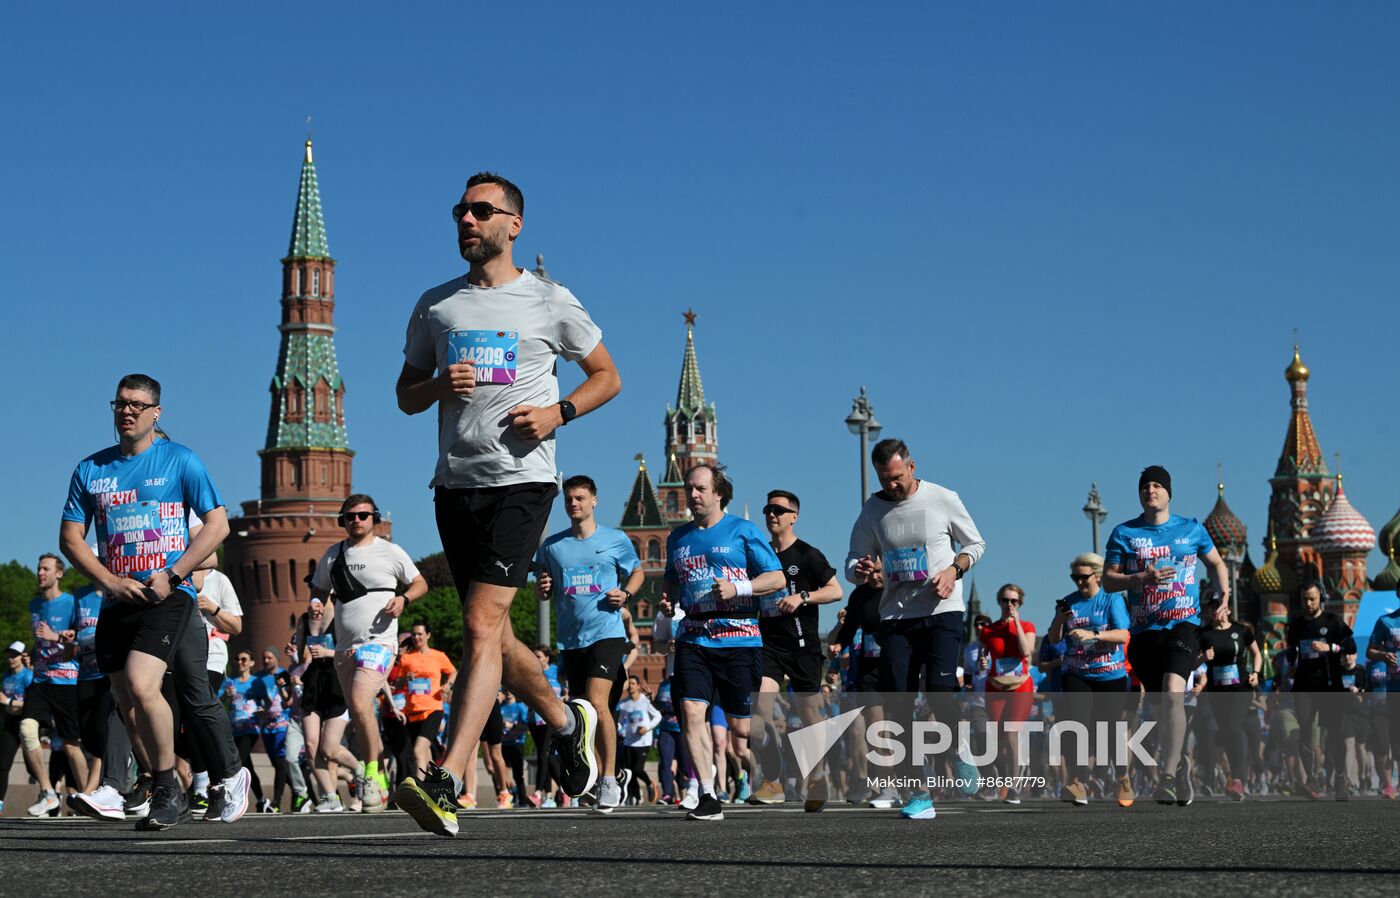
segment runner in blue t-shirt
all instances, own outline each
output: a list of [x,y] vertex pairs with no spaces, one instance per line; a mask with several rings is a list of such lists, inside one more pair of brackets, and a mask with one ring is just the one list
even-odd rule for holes
[[[74,471],[62,516],[61,542],[64,555],[109,597],[98,624],[94,645],[100,670],[110,675],[114,692],[125,713],[136,715],[132,746],[144,768],[153,772],[154,787],[149,815],[137,825],[143,829],[164,829],[190,818],[188,801],[174,774],[174,737],[171,710],[160,689],[174,650],[195,608],[195,593],[186,581],[194,569],[213,553],[229,532],[225,505],[200,459],[189,449],[164,438],[157,439],[157,423],[162,413],[159,383],[146,375],[134,374],[121,378],[111,405],[119,443],[85,458]],[[203,528],[190,540],[187,518],[191,510],[203,520]],[[205,679],[201,707],[213,714],[214,703]],[[96,524],[97,554],[85,543],[89,528]]]
[[[1070,576],[1077,590],[1057,602],[1055,616],[1045,636],[1045,643],[1064,645],[1060,684],[1062,694],[1055,704],[1061,718],[1083,724],[1091,735],[1097,722],[1104,721],[1112,728],[1125,710],[1128,681],[1123,645],[1129,640],[1129,615],[1121,593],[1107,593],[1100,587],[1105,559],[1094,553],[1083,553],[1070,562]],[[1093,773],[1093,765],[1078,763],[1078,738],[1066,740],[1065,746],[1072,777],[1061,790],[1061,798],[1080,806],[1088,804],[1088,790],[1084,780]],[[1136,797],[1126,771],[1120,771],[1117,799],[1121,807],[1130,807]],[[1093,758],[1105,767],[1109,758]]]
[[503,689],[501,702],[502,732],[502,755],[511,772],[514,785],[514,807],[525,807],[531,805],[525,775],[524,745],[529,732],[530,708]]
[[255,673],[256,684],[249,689],[248,696],[258,704],[260,710],[258,715],[259,731],[264,750],[274,770],[274,784],[272,792],[259,804],[259,811],[266,813],[279,813],[282,794],[289,784],[288,761],[286,755],[286,740],[288,729],[289,711],[278,680],[286,678],[286,670],[277,665],[277,652],[270,646],[264,649],[261,659],[264,668]]
[[1198,654],[1197,629],[1200,623],[1199,585],[1196,573],[1198,559],[1210,567],[1212,583],[1220,590],[1222,607],[1229,604],[1230,577],[1222,557],[1199,521],[1171,514],[1172,479],[1164,467],[1153,465],[1141,472],[1138,489],[1143,515],[1115,527],[1106,544],[1103,588],[1109,592],[1127,592],[1132,635],[1127,658],[1147,693],[1169,693],[1173,698],[1164,703],[1160,741],[1163,772],[1155,798],[1161,804],[1189,803],[1192,798],[1189,757],[1182,770],[1187,723],[1183,701],[1188,676],[1195,667]]
[[690,819],[717,820],[724,818],[713,778],[703,761],[713,755],[712,737],[706,719],[710,703],[715,700],[728,715],[735,752],[751,774],[753,767],[748,745],[752,694],[760,688],[763,660],[759,618],[761,597],[785,587],[786,581],[778,559],[767,538],[752,522],[726,514],[724,510],[733,496],[733,486],[720,467],[701,463],[686,473],[686,497],[692,520],[668,535],[665,589],[659,610],[670,617],[677,606],[686,613],[677,625],[673,695],[681,698],[683,727],[690,755],[701,764],[701,796],[697,807],[686,814]]
[[0,682],[0,812],[2,812],[9,779],[10,770],[21,743],[20,728],[25,694],[33,679],[32,670],[24,665],[25,645],[17,640],[6,648],[6,668]]
[[96,627],[106,598],[95,585],[87,585],[74,593],[75,611],[74,617],[76,653],[75,660],[78,666],[77,689],[77,703],[82,747],[94,760],[90,766],[86,780],[79,793],[69,800],[77,808],[82,795],[94,793],[103,778],[102,761],[106,753],[109,720],[113,710],[110,679],[98,667],[95,648]]
[[19,726],[26,757],[39,785],[38,801],[28,809],[30,816],[41,817],[58,808],[59,800],[48,776],[48,765],[42,761],[39,736],[40,725],[52,722],[53,731],[63,738],[72,784],[81,786],[86,778],[87,767],[80,741],[80,725],[77,684],[79,663],[74,657],[73,644],[77,629],[77,605],[72,595],[59,587],[65,571],[64,562],[52,553],[40,557],[37,568],[38,594],[29,603],[31,627],[35,640],[31,656],[33,663],[33,682],[27,692]]
[[[1400,608],[1379,616],[1371,633],[1365,654],[1372,691],[1386,694],[1373,697],[1373,721],[1376,726],[1386,726],[1392,754],[1400,754]],[[1387,763],[1382,782],[1383,793],[1394,799],[1396,792],[1395,785],[1390,779],[1389,765]],[[1383,706],[1385,721],[1374,710]],[[1400,585],[1395,594],[1400,599]],[[1382,738],[1376,742],[1387,741]]]
[[619,530],[598,526],[594,517],[597,503],[597,484],[587,475],[575,475],[564,482],[564,505],[571,522],[570,529],[548,537],[536,555],[537,584],[542,593],[558,599],[558,640],[562,650],[562,665],[570,698],[586,698],[598,713],[596,744],[601,773],[596,810],[608,814],[622,802],[622,791],[613,772],[617,769],[617,734],[609,697],[629,647],[620,611],[646,579],[631,540]]

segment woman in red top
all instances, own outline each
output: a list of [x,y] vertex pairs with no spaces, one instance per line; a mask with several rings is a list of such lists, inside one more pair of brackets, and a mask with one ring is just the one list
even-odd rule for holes
[[[989,721],[1002,724],[1029,719],[1033,701],[1034,685],[1030,675],[1030,660],[1035,644],[1035,631],[1032,623],[1020,620],[1020,609],[1024,602],[1025,591],[1017,584],[1007,584],[998,589],[997,600],[1003,614],[997,622],[979,629],[978,638],[990,653],[991,667],[986,685],[985,701]],[[1018,777],[1025,759],[1019,757],[1016,735],[1002,729],[998,735],[997,773],[1005,777]],[[1020,804],[1019,792],[1013,785],[1007,788],[1003,800],[1010,804]]]

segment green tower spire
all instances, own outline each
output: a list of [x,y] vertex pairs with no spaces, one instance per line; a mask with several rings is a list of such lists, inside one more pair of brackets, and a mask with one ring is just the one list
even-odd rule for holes
[[325,229],[315,165],[313,160],[312,141],[308,138],[305,145],[305,151],[288,254],[289,259],[307,258],[326,259],[330,257]]

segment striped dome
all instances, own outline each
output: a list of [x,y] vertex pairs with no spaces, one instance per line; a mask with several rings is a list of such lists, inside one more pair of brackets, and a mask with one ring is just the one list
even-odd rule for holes
[[1311,536],[1315,548],[1321,553],[1369,552],[1376,540],[1375,531],[1346,498],[1339,475],[1334,501],[1313,529]]
[[1223,484],[1220,484],[1217,503],[1203,522],[1203,525],[1217,547],[1236,546],[1242,549],[1247,543],[1247,534],[1245,526],[1229,507],[1223,497]]

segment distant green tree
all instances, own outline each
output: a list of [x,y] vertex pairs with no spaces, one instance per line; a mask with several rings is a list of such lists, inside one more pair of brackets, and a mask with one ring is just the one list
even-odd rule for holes
[[[460,599],[454,586],[446,559],[442,553],[434,553],[415,562],[431,588],[425,596],[412,604],[405,613],[401,622],[401,631],[406,632],[415,619],[426,619],[433,634],[433,645],[455,659],[460,652],[462,636],[462,620]],[[538,618],[534,585],[529,584],[519,590],[511,608],[511,622],[517,637],[532,647],[535,643]],[[555,620],[551,614],[550,643],[555,641]]]

